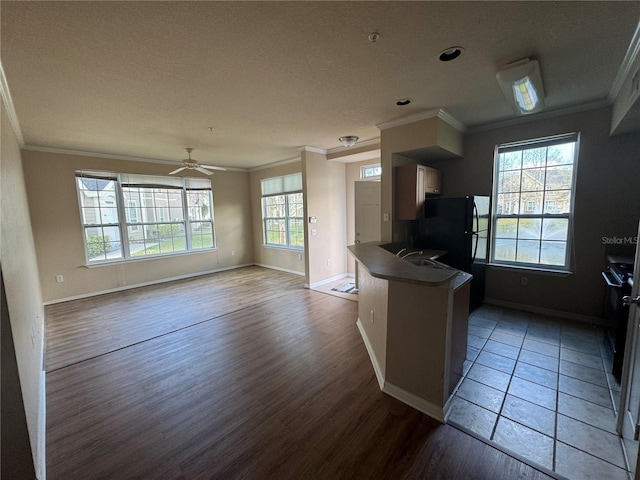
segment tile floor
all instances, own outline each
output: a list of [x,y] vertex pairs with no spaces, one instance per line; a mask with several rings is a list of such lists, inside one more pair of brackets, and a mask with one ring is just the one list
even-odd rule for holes
[[623,449],[615,428],[615,410],[618,404],[620,388],[610,372],[611,360],[601,328],[490,306],[483,306],[475,311],[469,319],[468,352],[464,379],[459,385],[452,401],[449,422],[471,432],[566,478],[580,480],[596,479],[629,480]]

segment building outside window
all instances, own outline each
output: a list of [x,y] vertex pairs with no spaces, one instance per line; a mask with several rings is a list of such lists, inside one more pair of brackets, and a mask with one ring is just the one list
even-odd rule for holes
[[285,247],[300,249],[304,248],[304,203],[302,189],[302,175],[299,173],[262,179],[261,185],[262,193],[263,235],[265,245]]
[[88,264],[194,251],[215,248],[213,222],[213,198],[209,179],[141,175],[83,171],[77,171],[76,182]]
[[568,271],[570,267],[574,196],[579,134],[574,133],[522,142],[499,145],[496,151],[494,174],[492,246],[491,261],[496,264],[563,271]]

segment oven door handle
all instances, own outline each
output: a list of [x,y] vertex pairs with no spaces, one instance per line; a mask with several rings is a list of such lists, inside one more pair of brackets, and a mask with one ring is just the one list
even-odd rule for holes
[[622,284],[616,281],[615,282],[616,278],[612,278],[612,274],[608,271],[605,271],[601,272],[603,277],[605,280],[608,286],[614,288],[621,288]]

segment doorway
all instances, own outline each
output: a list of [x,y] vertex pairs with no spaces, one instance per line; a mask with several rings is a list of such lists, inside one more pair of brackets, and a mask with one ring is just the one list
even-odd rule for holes
[[[381,240],[381,184],[379,181],[356,181],[354,192],[354,211],[355,243],[357,244]],[[356,266],[355,271],[355,287],[358,288],[358,272]]]

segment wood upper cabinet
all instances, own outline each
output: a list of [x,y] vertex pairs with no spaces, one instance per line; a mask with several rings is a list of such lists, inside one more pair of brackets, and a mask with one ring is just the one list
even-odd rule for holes
[[425,196],[426,193],[435,194],[441,194],[441,171],[424,165],[416,164],[410,164],[401,166],[395,168],[395,209],[396,219],[401,220],[414,220],[424,216],[423,211]]

